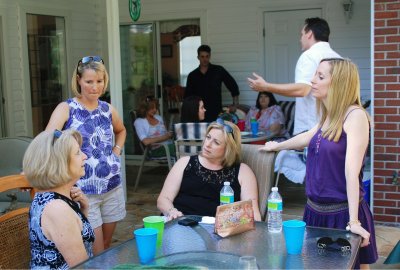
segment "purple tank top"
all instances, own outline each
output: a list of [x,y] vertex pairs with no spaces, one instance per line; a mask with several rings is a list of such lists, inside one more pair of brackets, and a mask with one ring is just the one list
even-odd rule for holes
[[[328,140],[322,137],[322,132],[320,128],[312,138],[308,147],[308,151],[306,167],[306,194],[308,198],[317,203],[335,203],[347,201],[345,170],[345,164],[347,141],[347,134],[343,131],[337,143]],[[360,193],[360,199],[365,194],[362,186],[363,170],[364,164],[363,164],[359,173]]]

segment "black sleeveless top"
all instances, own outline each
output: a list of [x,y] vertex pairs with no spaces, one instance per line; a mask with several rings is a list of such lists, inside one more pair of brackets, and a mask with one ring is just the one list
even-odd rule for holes
[[218,170],[210,170],[202,166],[197,155],[191,157],[184,171],[180,189],[173,203],[174,206],[185,215],[215,216],[216,212],[216,208],[220,205],[220,200],[219,195],[225,181],[228,181],[234,191],[234,201],[240,201],[241,186],[240,185],[238,179],[240,164]]

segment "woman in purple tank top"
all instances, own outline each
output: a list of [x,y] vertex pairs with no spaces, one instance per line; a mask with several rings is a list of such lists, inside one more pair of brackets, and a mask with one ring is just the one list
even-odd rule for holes
[[314,128],[291,139],[280,143],[276,142],[267,142],[263,149],[269,151],[278,151],[288,149],[301,149],[308,146],[308,152],[306,170],[306,190],[307,200],[303,220],[310,226],[346,229],[363,237],[355,268],[368,269],[370,263],[375,263],[378,258],[377,252],[373,217],[368,205],[363,199],[364,191],[361,183],[364,159],[369,141],[369,116],[361,105],[360,96],[360,83],[358,71],[356,65],[349,60],[338,58],[332,58],[321,61],[312,81],[311,93],[317,100],[317,110],[321,117],[319,122]]

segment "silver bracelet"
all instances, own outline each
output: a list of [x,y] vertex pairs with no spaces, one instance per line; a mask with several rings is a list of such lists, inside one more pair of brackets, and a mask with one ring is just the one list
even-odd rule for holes
[[122,149],[119,145],[115,144],[114,147],[118,148],[121,152],[122,150]]
[[123,153],[123,150],[119,145],[115,144],[114,147],[120,150],[120,155],[124,154]]

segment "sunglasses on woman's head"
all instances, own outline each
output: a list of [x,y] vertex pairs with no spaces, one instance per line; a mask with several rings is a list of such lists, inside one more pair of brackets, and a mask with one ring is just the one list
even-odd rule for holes
[[233,132],[233,128],[230,126],[226,124],[225,123],[223,119],[221,118],[217,118],[216,123],[224,127],[224,130],[228,133],[232,134],[232,137],[234,137]]
[[104,64],[104,63],[103,59],[99,56],[86,56],[84,57],[78,61],[78,63],[77,68],[78,68],[80,64],[86,64],[92,62],[96,62]]
[[350,252],[351,250],[351,245],[349,241],[343,238],[338,238],[334,241],[331,237],[322,237],[318,239],[317,243],[317,247],[320,249],[324,249],[334,251],[340,251],[344,253],[346,252]]
[[53,138],[52,145],[54,146],[55,141],[59,138],[61,137],[62,133],[62,131],[56,129],[55,131],[54,129]]
[[82,64],[86,64],[90,62],[98,62],[104,64],[104,63],[103,59],[99,56],[87,56],[83,57],[83,58],[79,60],[78,65],[82,63]]

